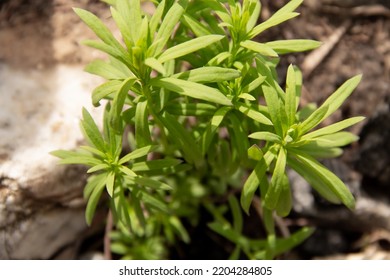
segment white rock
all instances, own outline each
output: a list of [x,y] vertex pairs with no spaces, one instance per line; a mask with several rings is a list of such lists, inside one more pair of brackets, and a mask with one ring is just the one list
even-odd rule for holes
[[[84,206],[71,201],[80,201],[85,176],[82,168],[57,165],[58,159],[48,153],[57,149],[72,149],[78,146],[83,140],[79,127],[82,106],[86,107],[100,122],[102,108],[92,108],[91,99],[91,90],[100,84],[101,80],[83,71],[81,67],[60,66],[44,71],[17,71],[0,64],[0,228],[0,258],[46,258],[55,254],[54,250],[64,245],[58,243],[70,242],[69,238],[78,238],[74,234],[86,227],[82,211]],[[78,208],[77,211],[67,209],[72,206]],[[70,226],[65,232],[64,225]],[[10,228],[16,229],[11,235]],[[30,245],[35,250],[27,250]],[[44,222],[44,227],[37,225]],[[56,245],[51,246],[50,242]]]

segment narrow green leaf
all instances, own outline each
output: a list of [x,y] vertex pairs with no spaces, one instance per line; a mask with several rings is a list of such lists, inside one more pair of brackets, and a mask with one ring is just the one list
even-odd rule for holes
[[140,189],[134,188],[133,187],[132,192],[130,192],[130,202],[133,210],[138,220],[139,226],[137,224],[137,227],[141,227],[144,232],[145,230],[146,224],[145,213],[145,209],[142,204],[142,202],[139,198]]
[[158,60],[152,57],[151,58],[147,58],[144,63],[148,66],[160,73],[164,76],[166,75],[166,72],[164,67],[162,63]]
[[[134,69],[133,65],[131,61],[128,61],[124,62],[115,58],[116,57],[109,56],[109,63],[114,66],[117,70],[118,71],[122,72],[122,76],[123,75],[125,79],[131,76],[135,76],[131,70],[130,72],[130,69]],[[124,55],[124,57],[130,57],[130,55],[127,51]],[[130,66],[130,67],[128,66],[129,64]]]
[[[309,171],[310,172],[307,171],[305,166],[303,165],[297,160],[291,156],[288,156],[287,161],[288,165],[293,169],[309,183],[321,196],[330,202],[337,204],[341,204],[341,201],[327,186],[321,179],[318,175]],[[289,155],[293,152],[289,150]]]
[[318,107],[316,103],[307,103],[298,111],[297,112],[296,116],[299,122],[302,122],[310,116]]
[[98,171],[104,170],[109,168],[109,165],[105,163],[101,163],[101,164],[96,165],[87,170],[87,173],[92,173]]
[[102,135],[101,135],[99,130],[92,117],[89,113],[84,107],[82,111],[83,118],[80,123],[81,125],[82,130],[88,142],[99,150],[105,152],[106,148]]
[[165,7],[166,0],[162,0],[158,5],[153,13],[153,14],[149,22],[149,32],[153,37],[156,32],[157,28],[159,24],[162,19],[163,14]]
[[[132,41],[132,45],[135,45],[140,35],[140,28],[142,19],[141,14],[140,0],[116,0],[116,6],[121,16],[127,25],[126,26],[126,30],[127,28],[129,34]],[[127,30],[126,31],[125,35],[127,34]],[[124,29],[125,27],[121,28]]]
[[120,88],[116,95],[115,96],[112,102],[112,105],[110,113],[110,123],[115,130],[120,133],[122,129],[122,122],[121,113],[122,113],[126,98],[137,79],[137,78],[133,77],[129,77],[122,83]]
[[284,180],[286,164],[286,153],[285,148],[281,147],[278,155],[272,177],[270,186],[266,194],[264,200],[264,206],[271,210],[274,210],[278,204],[281,192],[282,193]]
[[147,53],[147,47],[149,46],[148,41],[150,37],[149,35],[153,35],[154,34],[149,34],[149,18],[148,16],[144,16],[142,19],[141,24],[138,28],[137,26],[139,36],[137,41],[136,42],[136,46],[142,49],[142,53]]
[[142,171],[140,175],[152,177],[153,176],[165,176],[173,174],[177,174],[185,172],[193,169],[194,168],[193,165],[189,164],[180,164],[173,166],[165,167],[162,169],[152,169],[148,171]]
[[102,60],[98,59],[96,59],[87,65],[84,70],[89,73],[102,77],[108,80],[118,80],[125,79],[129,76],[125,73],[110,63],[108,63]]
[[61,159],[71,158],[75,158],[79,156],[90,156],[88,155],[82,154],[78,152],[65,150],[54,150],[56,151],[51,151],[50,154]]
[[105,180],[101,180],[101,178],[100,178],[98,179],[97,179],[96,183],[89,197],[85,212],[85,216],[86,222],[89,226],[91,225],[94,214],[95,214],[96,208],[100,198],[105,186]]
[[226,115],[231,109],[232,108],[227,107],[223,107],[216,111],[215,113],[202,136],[202,155],[206,154],[212,141],[212,140]]
[[[173,32],[175,27],[184,13],[188,3],[188,0],[180,0],[173,4],[166,14],[161,24],[155,39],[154,43],[148,51],[149,55],[153,57],[161,53],[165,45],[168,41]],[[139,1],[138,0],[133,1]],[[134,27],[137,28],[139,27]]]
[[[209,30],[214,34],[216,34],[225,35],[226,33],[223,27],[217,17],[215,17],[214,13],[209,10],[204,10],[201,14],[204,20],[204,21],[208,26]],[[226,9],[223,4],[224,3],[219,3],[218,1],[212,2],[212,1],[208,3],[207,2],[207,5],[211,5],[209,3],[216,3],[218,4],[211,8],[211,11],[224,11],[226,14]],[[220,42],[223,46],[223,49],[228,49],[228,40],[224,40]]]
[[130,215],[131,208],[130,207],[128,199],[125,195],[124,193],[124,189],[120,187],[114,189],[114,195],[110,202],[112,203],[111,209],[112,209],[113,214],[114,218],[118,225],[128,229],[128,230],[133,231],[133,227]]
[[88,26],[102,41],[108,45],[117,49],[123,49],[123,48],[120,44],[115,38],[112,34],[110,30],[100,21],[100,19],[90,12],[79,8],[73,8],[74,11]]
[[281,103],[278,96],[277,91],[267,83],[266,82],[261,85],[264,94],[272,122],[275,128],[276,133],[279,135],[283,135],[283,127],[280,113],[280,109]]
[[151,80],[151,84],[155,86],[164,88],[178,93],[187,96],[219,104],[228,106],[232,105],[231,101],[217,89],[196,83],[188,81],[172,78],[163,78],[159,79],[155,79]]
[[136,106],[133,106],[123,111],[122,116],[123,120],[127,123],[125,124],[129,124],[133,125],[133,123],[136,111]]
[[273,160],[275,156],[272,152],[268,151],[264,156],[257,164],[255,168],[249,176],[246,181],[243,187],[241,194],[240,202],[243,209],[249,215],[249,208],[251,204],[254,195],[259,186],[260,182],[265,174],[266,171]]
[[183,242],[188,243],[190,242],[190,237],[187,231],[183,225],[182,224],[179,218],[175,216],[170,216],[169,219],[169,223],[173,228],[179,236]]
[[222,21],[220,24],[221,28],[223,26],[233,27],[232,19],[231,15],[229,15],[226,11],[220,10],[215,11],[215,12]]
[[141,148],[145,146],[149,146],[152,142],[151,137],[148,118],[149,118],[148,105],[147,101],[142,101],[137,104],[136,108],[135,123],[135,136],[138,149],[139,148]]
[[[123,40],[128,50],[130,50],[133,46],[134,48],[134,34],[132,34],[131,25],[126,22],[127,19],[123,18],[123,15],[122,17],[124,11],[120,12],[113,7],[110,7],[111,13],[112,16],[114,20],[122,35]],[[122,0],[119,1],[122,2]]]
[[303,2],[303,0],[290,0],[288,3],[281,8],[274,14],[275,16],[284,14],[292,12],[296,10]]
[[268,125],[273,125],[271,121],[264,115],[255,109],[254,109],[247,105],[246,104],[237,102],[236,105],[236,107],[239,111],[247,116],[252,119],[260,123],[262,123]]
[[252,145],[248,150],[248,157],[254,160],[259,161],[260,161],[263,156],[263,153],[260,148],[256,145]]
[[232,228],[229,224],[222,224],[219,222],[212,222],[207,224],[210,229],[211,229],[228,240],[236,244],[239,242],[240,238],[240,234],[238,233],[234,230]]
[[270,28],[295,17],[299,15],[298,13],[292,12],[291,13],[281,14],[276,14],[274,15],[266,21],[260,24],[253,28],[251,32],[249,32],[248,37],[251,39],[266,30]]
[[314,230],[314,228],[304,227],[299,230],[288,237],[283,239],[277,239],[274,253],[277,255],[283,254],[283,253],[287,252],[296,247],[304,241],[311,235],[313,234]]
[[210,67],[202,67],[172,75],[171,77],[183,80],[199,83],[217,83],[219,82],[233,80],[241,76],[240,71],[233,69],[218,67],[208,66]]
[[113,95],[119,91],[123,82],[122,80],[113,80],[106,82],[99,86],[94,89],[92,93],[92,101],[94,106],[100,106],[100,101],[103,99]]
[[[64,158],[75,158],[79,157],[90,158],[96,162],[98,162],[105,159],[107,157],[106,153],[103,152],[97,149],[90,146],[80,146],[80,150],[76,152],[67,152],[66,150],[64,154],[63,152]],[[83,152],[86,151],[87,153]]]
[[244,129],[242,123],[236,113],[234,111],[229,115],[229,119],[232,125],[228,127],[229,134],[231,138],[232,151],[237,153],[238,157],[240,158],[241,162],[245,162],[247,159],[247,151],[249,148],[249,142],[247,137],[247,133]]
[[250,94],[246,93],[241,93],[243,94],[238,95],[239,98],[250,101],[256,101],[256,98],[254,97]]
[[142,195],[141,199],[149,206],[156,209],[157,210],[169,215],[170,214],[170,210],[167,204],[160,199],[156,196],[152,196],[145,191],[141,190],[142,194]]
[[172,187],[168,185],[165,183],[155,180],[145,177],[144,177],[139,176],[128,179],[130,180],[137,184],[157,190],[172,190]]
[[276,214],[282,217],[286,217],[290,212],[292,208],[292,198],[289,180],[286,174],[284,174],[282,179],[281,182],[281,188],[282,188],[278,202],[276,206]]
[[296,74],[292,65],[291,64],[288,68],[286,80],[286,92],[285,105],[285,109],[288,121],[288,127],[291,127],[295,122],[295,115],[297,106],[296,105]]
[[281,54],[281,55],[289,53],[300,52],[308,51],[317,48],[321,45],[321,42],[316,41],[314,40],[297,39],[293,40],[285,40],[271,41],[264,44],[274,50],[277,54]]
[[183,17],[182,22],[198,37],[206,36],[211,34],[210,30],[208,29],[199,22],[200,21],[191,16],[187,14],[184,14]]
[[326,110],[321,119],[320,119],[318,123],[322,122],[325,119],[338,109],[343,103],[350,95],[360,82],[362,77],[362,75],[358,75],[348,80],[335,91],[321,106],[318,110],[325,110],[324,108],[326,108]]
[[338,132],[359,122],[360,122],[366,118],[364,117],[352,117],[336,123],[317,130],[316,130],[301,137],[302,140],[310,139],[319,137],[324,135],[331,134]]
[[[60,160],[59,163],[62,164],[76,164],[89,166],[93,166],[98,165],[102,163],[101,160],[95,158],[91,156],[79,154],[74,157],[68,157]],[[51,153],[54,155],[56,154]]]
[[231,139],[230,143],[226,140],[217,138],[215,142],[214,149],[209,149],[208,154],[209,162],[215,166],[214,170],[216,170],[216,173],[220,175],[218,176],[225,177],[229,176],[237,171],[238,166],[238,162],[237,157],[243,153],[241,151],[235,150],[237,146],[237,141],[235,135],[233,135],[232,130],[229,126],[228,128],[228,132]]
[[287,132],[290,128],[290,126],[288,126],[288,118],[285,109],[285,107],[282,101],[279,101],[279,104],[278,113],[281,124],[282,129],[283,133],[283,135],[286,135]]
[[106,53],[113,57],[124,64],[125,65],[130,69],[132,73],[137,73],[137,71],[132,63],[132,59],[128,53],[123,49],[118,49],[107,44],[106,43],[92,40],[84,40],[83,43],[84,45],[97,49]]
[[322,106],[317,109],[305,120],[299,125],[299,127],[301,135],[302,135],[309,131],[315,127],[319,124],[320,124],[327,112],[329,108],[329,106]]
[[248,85],[243,88],[243,92],[250,92],[258,88],[266,79],[266,77],[262,76],[258,76],[258,77],[252,80]]
[[165,113],[162,115],[158,115],[156,116],[159,122],[163,124],[171,135],[171,139],[172,139],[180,146],[184,153],[184,156],[189,163],[195,163],[195,165],[199,166],[202,164],[203,160],[200,149],[199,149],[198,145],[195,140],[188,131],[186,131],[182,125],[178,122],[176,118],[172,117],[169,113]]
[[253,139],[269,141],[270,142],[281,143],[282,141],[281,137],[275,134],[270,132],[265,132],[265,131],[263,132],[256,132],[249,135],[248,137]]
[[106,187],[108,194],[112,197],[114,192],[115,178],[115,173],[112,171],[108,173],[106,179]]
[[301,92],[302,88],[302,83],[303,77],[302,73],[300,70],[297,66],[292,66],[293,69],[295,74],[295,110],[296,112],[300,103]]
[[137,175],[136,173],[127,167],[122,165],[123,166],[120,166],[118,167],[121,172],[126,175],[127,175],[126,178],[130,178],[138,176]]
[[120,242],[113,242],[110,244],[110,248],[111,252],[122,256],[127,255],[125,254],[129,253],[129,248],[124,243]]
[[261,5],[260,1],[256,0],[252,0],[251,2],[250,0],[250,6],[248,12],[250,13],[250,17],[247,23],[247,24],[246,28],[247,32],[251,31],[256,25],[258,21],[260,14],[261,9]]
[[[268,236],[267,240],[268,246],[266,247],[274,247],[274,244],[269,244],[271,243],[275,243],[275,222],[273,214],[274,211],[272,211],[262,205],[263,215],[263,222]],[[264,189],[268,190],[269,186],[267,177],[263,177],[261,184],[267,185],[266,188],[262,188],[261,193],[264,193],[263,190]]]
[[166,111],[173,115],[188,116],[212,116],[216,111],[216,106],[210,104],[204,103],[171,103],[164,107]]
[[93,191],[96,187],[98,184],[102,184],[104,187],[105,183],[106,173],[102,173],[97,175],[92,175],[88,177],[86,186],[84,187],[83,194],[84,199],[87,200],[91,195]]
[[[275,66],[268,58],[268,60],[263,57],[257,55],[255,59],[256,63],[256,69],[259,75],[264,76],[265,78],[265,82],[274,90],[275,90],[279,98],[284,102],[285,97],[285,93],[283,89],[282,89],[277,81],[278,79]],[[262,83],[263,86],[266,83]]]
[[[107,151],[111,158],[110,161],[113,159],[116,161],[118,160],[122,149],[123,127],[122,127],[120,132],[114,130],[111,124],[112,120],[111,104],[112,103],[108,102],[103,117],[103,131],[105,140],[108,146]],[[120,118],[121,120],[122,122],[122,118]]]
[[225,37],[221,35],[208,35],[200,37],[185,42],[172,47],[166,50],[158,57],[158,62],[163,63],[169,60],[175,59],[196,51],[206,47],[212,44],[221,40],[221,39]]
[[210,60],[207,64],[211,66],[217,66],[222,64],[222,62],[228,59],[232,56],[229,52],[222,52],[220,53]]
[[319,159],[334,158],[339,156],[342,155],[343,151],[341,148],[317,147],[319,146],[311,145],[307,145],[299,147],[299,149],[291,148],[289,150],[295,153],[305,153],[315,158]]
[[181,160],[176,159],[172,158],[164,158],[166,159],[161,159],[149,161],[141,162],[134,163],[131,167],[133,171],[137,172],[141,171],[147,171],[167,168],[175,166],[181,163]]
[[299,154],[295,154],[295,156],[304,167],[306,169],[305,173],[310,173],[317,177],[321,180],[321,182],[339,198],[344,205],[351,209],[355,208],[355,202],[354,198],[351,193],[342,181],[333,173],[317,161],[311,157],[307,155]]
[[349,132],[336,132],[338,133],[324,135],[313,139],[307,140],[309,141],[305,144],[299,147],[299,149],[306,147],[310,147],[314,149],[329,148],[340,147],[351,144],[351,143],[356,141],[360,138],[359,137]]
[[121,158],[118,163],[119,164],[121,165],[135,159],[145,156],[150,153],[156,150],[158,146],[154,145],[148,145],[135,150],[130,153],[129,153]]
[[241,46],[247,49],[255,52],[265,56],[274,57],[278,57],[278,54],[270,47],[265,44],[249,40],[247,40],[240,43]]
[[234,195],[230,195],[228,198],[228,202],[232,213],[233,219],[233,229],[240,234],[243,228],[243,220],[241,211],[239,203]]

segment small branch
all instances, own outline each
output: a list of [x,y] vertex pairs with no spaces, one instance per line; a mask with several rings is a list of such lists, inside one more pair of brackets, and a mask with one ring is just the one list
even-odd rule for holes
[[275,222],[275,223],[279,229],[282,236],[286,238],[290,236],[291,234],[287,226],[284,221],[284,219],[276,215],[273,215]]
[[321,9],[324,13],[335,14],[343,16],[365,17],[375,16],[379,16],[390,17],[390,9],[385,7],[381,5],[362,5],[364,6],[359,6],[351,8],[345,8],[326,6],[321,8]]
[[[287,226],[282,218],[274,214],[273,217],[276,225],[279,229],[282,236],[284,237],[288,237],[290,236],[290,232]],[[261,202],[259,198],[255,196],[253,199],[252,203],[256,211],[256,212],[261,219],[263,219],[263,214]]]
[[104,257],[106,260],[110,260],[112,259],[111,248],[110,250],[111,244],[110,233],[112,232],[113,226],[113,219],[111,210],[110,209],[107,215],[105,231],[104,242]]

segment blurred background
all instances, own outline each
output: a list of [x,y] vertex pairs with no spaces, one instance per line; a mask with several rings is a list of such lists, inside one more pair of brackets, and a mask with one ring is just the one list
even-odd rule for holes
[[[73,12],[71,7],[80,7],[95,13],[116,33],[106,4],[96,0],[0,0],[0,259],[63,259],[102,258],[105,212],[97,213],[99,222],[88,229],[84,221],[84,202],[82,198],[82,189],[85,183],[85,169],[77,166],[65,167],[56,165],[56,160],[48,154],[52,149],[74,149],[82,140],[78,125],[82,106],[89,108],[98,119],[101,113],[101,108],[92,108],[89,92],[102,81],[83,72],[83,67],[92,60],[101,56],[99,52],[80,45],[81,40],[95,37]],[[365,121],[350,129],[361,137],[358,142],[346,148],[343,157],[323,162],[348,185],[357,199],[357,211],[351,212],[341,206],[330,205],[311,192],[311,188],[292,171],[289,175],[293,182],[294,210],[291,215],[279,223],[280,227],[292,228],[308,225],[318,228],[306,242],[281,258],[292,259],[390,259],[390,17],[390,0],[306,0],[298,10],[302,15],[260,35],[258,41],[301,38],[323,41],[322,46],[314,52],[281,57],[280,80],[284,80],[287,66],[292,63],[301,67],[304,76],[303,103],[321,103],[347,79],[359,73],[363,73],[363,81],[339,111],[331,117],[331,122],[358,115],[365,116]],[[272,13],[285,4],[287,0],[262,0],[262,19],[268,18]],[[202,258],[198,251],[186,247],[185,259]],[[196,232],[201,240],[210,240],[207,229],[202,228]],[[194,240],[193,246],[200,246],[202,242]],[[209,245],[218,250],[221,245]]]

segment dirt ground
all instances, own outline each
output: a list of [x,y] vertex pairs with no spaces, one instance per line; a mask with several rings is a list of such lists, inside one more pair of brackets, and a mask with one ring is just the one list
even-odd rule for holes
[[[317,227],[316,233],[306,242],[284,258],[293,258],[390,259],[390,174],[389,134],[390,128],[389,106],[390,98],[390,1],[357,1],[307,0],[299,10],[301,16],[263,34],[258,41],[301,38],[318,40],[324,43],[318,50],[309,54],[288,55],[282,58],[280,76],[282,81],[288,64],[293,63],[302,68],[304,76],[304,84],[303,101],[320,103],[347,79],[359,73],[363,73],[363,81],[340,111],[331,118],[332,122],[349,117],[361,115],[367,118],[364,122],[352,128],[353,132],[361,136],[360,141],[348,147],[341,159],[326,162],[351,188],[356,196],[366,203],[356,214],[350,214],[337,207],[331,207],[316,197],[316,205],[311,208],[294,209],[294,213],[284,221],[286,227],[312,225]],[[0,5],[0,62],[17,69],[49,69],[57,64],[69,64],[84,65],[102,54],[81,45],[81,40],[94,37],[73,12],[70,7],[86,8],[101,17],[114,30],[106,5],[97,0],[1,0]],[[284,0],[263,1],[262,17],[266,18],[288,1]]]

